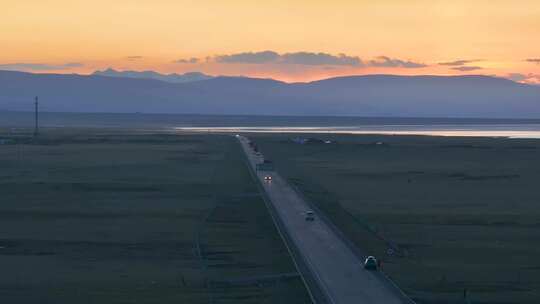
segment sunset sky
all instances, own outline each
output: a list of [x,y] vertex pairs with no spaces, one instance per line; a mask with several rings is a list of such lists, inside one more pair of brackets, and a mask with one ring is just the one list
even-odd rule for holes
[[45,72],[86,74],[110,67],[119,70],[153,70],[163,73],[198,71],[214,75],[238,75],[275,78],[286,81],[306,81],[342,75],[382,73],[415,75],[422,74],[452,75],[469,74],[495,75],[529,83],[540,83],[540,0],[509,1],[497,0],[381,0],[377,1],[351,0],[291,0],[287,1],[269,0],[252,1],[242,0],[96,0],[90,1],[68,0],[0,0],[0,69]]

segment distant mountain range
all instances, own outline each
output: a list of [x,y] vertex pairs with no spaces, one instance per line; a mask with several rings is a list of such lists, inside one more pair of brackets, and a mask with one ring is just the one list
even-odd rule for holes
[[174,73],[170,74],[161,74],[154,71],[117,71],[111,68],[101,71],[95,71],[93,75],[113,77],[129,78],[150,79],[160,80],[162,81],[174,83],[180,83],[196,81],[205,80],[213,78],[213,76],[208,75],[198,72],[191,72],[183,74],[178,74]]
[[274,80],[239,77],[216,77],[204,80],[176,83],[150,79],[88,75],[33,74],[20,72],[0,71],[0,110],[32,110],[33,97],[39,94],[42,109],[46,111],[75,112],[114,112],[230,114],[292,115],[400,116],[405,117],[466,117],[489,118],[540,118],[540,87],[517,83],[506,79],[483,76],[410,76],[376,75],[341,77],[306,83],[286,83]]

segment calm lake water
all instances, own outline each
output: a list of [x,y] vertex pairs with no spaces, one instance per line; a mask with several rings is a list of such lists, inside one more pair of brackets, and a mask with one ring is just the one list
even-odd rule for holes
[[[340,117],[272,116],[230,115],[163,114],[121,113],[62,113],[44,112],[39,114],[41,127],[60,128],[65,127],[88,128],[116,128],[200,132],[262,132],[366,134],[422,135],[443,136],[472,136],[526,138],[540,138],[540,119],[487,119],[465,118],[410,118],[388,117]],[[7,128],[32,128],[34,121],[33,112],[22,112],[0,111],[0,127]]]
[[497,137],[520,138],[536,138],[540,139],[540,124],[522,124],[514,125],[510,124],[454,125],[435,125],[365,125],[341,127],[236,127],[180,127],[174,128],[179,131],[198,132],[247,133],[300,133],[341,134],[374,134],[397,135],[415,135],[438,136],[456,136],[479,137]]

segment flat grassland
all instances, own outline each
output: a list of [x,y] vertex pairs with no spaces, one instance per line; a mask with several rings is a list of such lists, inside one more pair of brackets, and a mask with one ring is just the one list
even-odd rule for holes
[[540,140],[489,138],[353,135],[303,135],[338,141],[333,144],[314,143],[300,144],[290,141],[298,135],[259,135],[250,135],[265,156],[275,162],[278,171],[292,182],[361,248],[383,260],[383,268],[417,303],[464,303],[463,294],[466,289],[470,303],[539,303],[540,296]]
[[26,134],[9,134],[0,131],[0,138],[5,139],[0,149],[0,303],[274,303],[289,299],[297,304],[310,301],[300,279],[294,276],[277,279],[272,276],[295,272],[293,264],[275,230],[256,187],[243,161],[241,150],[235,140],[230,136],[198,135],[138,134],[115,130],[48,129],[33,143]]

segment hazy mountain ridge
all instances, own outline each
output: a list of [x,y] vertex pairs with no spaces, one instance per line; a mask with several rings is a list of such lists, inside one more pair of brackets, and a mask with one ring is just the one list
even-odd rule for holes
[[111,77],[132,78],[145,79],[153,79],[167,82],[176,83],[192,82],[194,81],[207,80],[214,77],[203,73],[197,72],[190,72],[182,74],[173,73],[171,74],[161,74],[154,71],[118,71],[111,68],[101,71],[95,71],[92,75],[104,76]]
[[270,79],[261,79],[242,77],[217,77],[206,80],[178,83],[173,83],[150,79],[144,79],[98,76],[40,74],[0,71],[0,109],[13,110],[31,110],[33,96],[39,95],[44,110],[82,112],[123,112],[225,114],[300,115],[336,115],[434,117],[525,118],[540,118],[540,87],[516,83],[509,80],[484,76],[411,76],[377,75],[340,77],[305,83],[286,83]]

